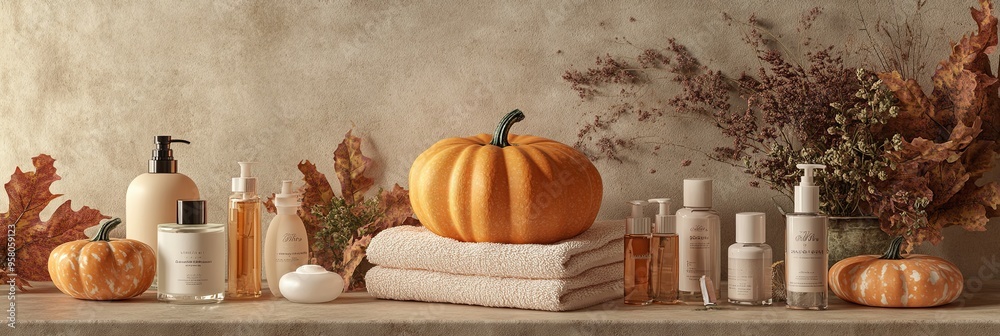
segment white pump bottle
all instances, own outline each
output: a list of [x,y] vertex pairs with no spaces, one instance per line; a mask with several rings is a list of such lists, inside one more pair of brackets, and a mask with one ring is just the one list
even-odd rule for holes
[[824,169],[825,165],[813,164],[798,164],[797,168],[804,170],[800,184],[794,188],[794,212],[786,215],[786,285],[787,307],[793,309],[826,310],[828,305],[828,245],[827,237],[828,217],[819,211],[819,188],[814,182],[814,172],[818,169]]
[[309,247],[308,240],[304,224],[297,213],[300,203],[298,199],[299,194],[292,193],[292,180],[283,180],[280,194],[276,194],[274,203],[277,209],[277,214],[270,223],[265,237],[264,256],[265,270],[268,286],[272,294],[276,297],[283,297],[279,287],[279,279],[287,273],[295,271],[298,267],[307,264]]

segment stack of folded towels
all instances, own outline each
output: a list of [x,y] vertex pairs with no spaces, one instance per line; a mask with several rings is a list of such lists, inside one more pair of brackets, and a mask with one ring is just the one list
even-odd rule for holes
[[375,236],[367,249],[368,260],[377,266],[368,271],[366,278],[367,291],[375,297],[382,299],[426,301],[553,311],[562,311],[579,309],[623,297],[623,244],[624,226],[621,221],[602,221],[596,223],[587,231],[573,238],[551,244],[510,244],[462,242],[436,235],[423,227],[404,226],[388,229]]

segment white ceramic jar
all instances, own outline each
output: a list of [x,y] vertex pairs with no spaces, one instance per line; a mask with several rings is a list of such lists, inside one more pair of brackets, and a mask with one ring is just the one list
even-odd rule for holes
[[284,297],[290,301],[298,303],[320,303],[332,301],[338,297],[343,292],[344,286],[343,280],[339,274],[327,271],[325,268],[319,265],[304,265],[297,268],[294,272],[290,272],[281,276],[279,283],[279,288]]

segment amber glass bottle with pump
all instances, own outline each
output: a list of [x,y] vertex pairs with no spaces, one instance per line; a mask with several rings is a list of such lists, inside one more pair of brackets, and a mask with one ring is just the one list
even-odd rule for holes
[[652,256],[651,261],[652,265],[651,278],[653,303],[662,304],[677,304],[684,303],[679,299],[678,276],[678,255],[679,241],[676,232],[676,225],[675,216],[670,214],[670,198],[660,198],[658,199],[650,199],[649,203],[657,203],[659,212],[656,216],[651,236]]
[[650,281],[650,259],[651,255],[650,240],[651,224],[649,218],[643,216],[643,208],[648,202],[640,200],[628,202],[632,207],[632,217],[626,219],[626,233],[624,239],[625,246],[624,255],[625,262],[624,277],[624,303],[632,305],[645,305],[652,302],[652,292]]
[[261,200],[257,194],[256,178],[251,176],[251,162],[239,162],[241,169],[240,177],[232,179],[232,194],[229,200],[228,235],[228,276],[227,289],[225,295],[226,299],[234,299],[257,298],[261,296],[261,240],[262,236],[261,227]]

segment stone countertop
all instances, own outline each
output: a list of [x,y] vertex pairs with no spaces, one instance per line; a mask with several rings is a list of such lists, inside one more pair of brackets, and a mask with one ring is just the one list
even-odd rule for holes
[[973,293],[967,292],[956,302],[943,307],[926,309],[892,309],[867,307],[846,303],[832,296],[828,311],[803,311],[789,310],[780,305],[769,307],[737,307],[723,304],[721,310],[707,311],[696,305],[627,307],[618,300],[574,312],[548,312],[448,304],[378,300],[363,292],[345,294],[336,300],[325,304],[298,304],[270,297],[249,301],[228,301],[213,305],[174,305],[157,302],[152,291],[127,301],[105,302],[78,300],[62,294],[50,283],[40,283],[30,292],[16,293],[16,333],[9,333],[7,326],[0,334],[37,335],[212,335],[235,334],[244,336],[259,335],[397,335],[569,335],[611,334],[622,335],[668,334],[685,335],[705,334],[724,335],[850,335],[854,334],[935,335],[1000,335],[1000,288],[987,288]]

